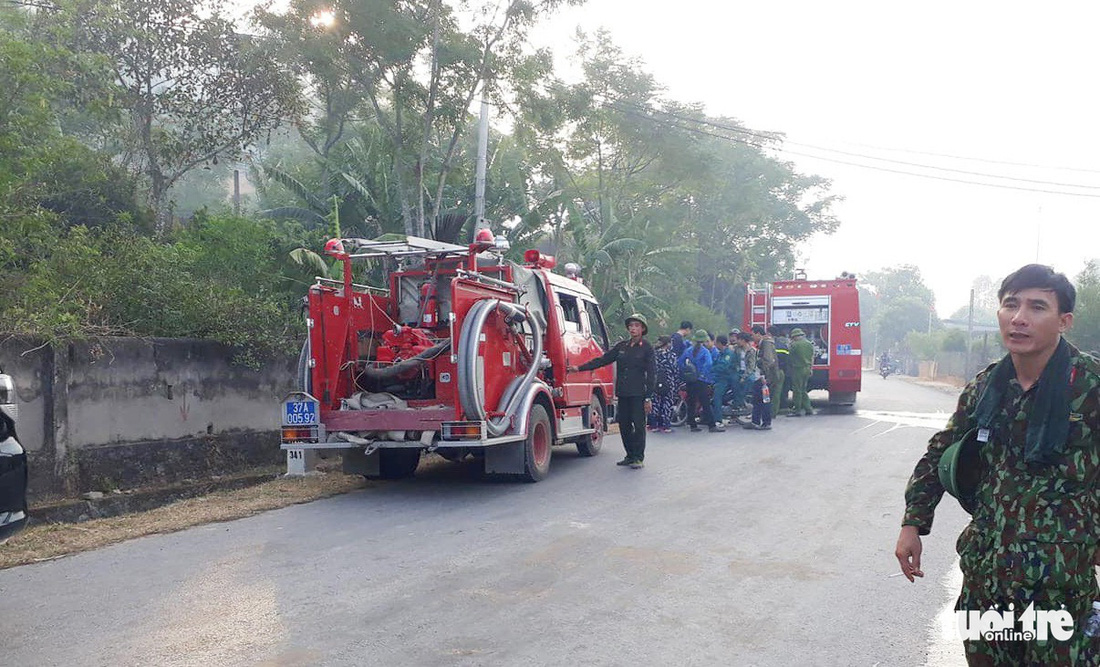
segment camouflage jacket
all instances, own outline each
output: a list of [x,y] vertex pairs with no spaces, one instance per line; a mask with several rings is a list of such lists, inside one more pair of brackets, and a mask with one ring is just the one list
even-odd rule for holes
[[[1097,545],[1100,522],[1097,484],[1100,477],[1100,362],[1071,346],[1070,430],[1065,453],[1052,465],[1028,465],[1024,460],[1028,412],[1034,399],[1035,385],[1025,392],[1014,378],[1008,385],[989,441],[980,449],[983,466],[978,491],[978,503],[970,523],[956,543],[964,574],[980,573],[1006,585],[1031,577],[1028,586],[1058,588],[1089,585],[1092,572],[1090,564]],[[931,530],[934,510],[944,493],[937,469],[943,451],[973,427],[973,415],[981,390],[993,366],[988,367],[966,386],[945,429],[931,438],[927,451],[916,466],[905,491],[906,509],[902,525],[915,525],[923,536]],[[1053,580],[1063,575],[1080,581]]]
[[797,372],[801,371],[808,374],[811,370],[815,353],[814,348],[812,343],[804,337],[800,337],[791,341],[789,349],[789,358],[788,362],[790,370]]
[[778,370],[778,363],[775,339],[769,335],[765,335],[761,340],[758,347],[758,363],[761,371],[768,375]]

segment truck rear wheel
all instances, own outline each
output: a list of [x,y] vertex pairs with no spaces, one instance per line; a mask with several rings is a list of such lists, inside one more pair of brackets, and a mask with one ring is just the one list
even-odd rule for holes
[[528,434],[524,444],[524,472],[522,477],[525,481],[536,482],[545,478],[549,472],[553,437],[551,429],[550,419],[544,406],[536,403],[531,408],[528,426]]
[[379,451],[379,479],[392,480],[407,478],[414,474],[419,464],[421,453],[420,449],[410,448],[401,448],[397,449],[383,449]]
[[599,397],[593,396],[590,406],[590,426],[595,429],[595,433],[583,436],[577,440],[577,449],[580,456],[585,457],[589,457],[597,455],[601,450],[604,437],[604,419],[603,404]]

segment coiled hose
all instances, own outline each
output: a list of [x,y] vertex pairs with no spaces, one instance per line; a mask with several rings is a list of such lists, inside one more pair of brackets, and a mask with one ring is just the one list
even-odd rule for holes
[[[486,422],[487,433],[494,437],[502,435],[507,431],[518,407],[524,390],[533,382],[538,372],[543,347],[541,323],[537,317],[532,317],[526,307],[496,299],[485,299],[474,304],[468,312],[460,331],[460,343],[457,352],[457,380],[460,403],[467,417]],[[497,310],[514,321],[525,321],[530,324],[534,341],[531,366],[524,375],[515,378],[508,384],[502,396],[497,410],[504,414],[495,419],[487,419],[481,387],[477,377],[477,354],[482,330],[490,314]]]

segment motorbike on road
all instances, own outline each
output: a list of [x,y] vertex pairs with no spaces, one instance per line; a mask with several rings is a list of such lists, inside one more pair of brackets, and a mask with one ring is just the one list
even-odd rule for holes
[[[740,406],[735,406],[736,396],[735,390],[731,387],[724,393],[722,405],[722,415],[715,415],[716,419],[724,419],[736,422],[743,425],[746,421],[745,416],[751,414],[752,408],[751,404],[744,403]],[[682,426],[688,422],[686,384],[681,384],[677,392],[673,406],[672,417],[670,422],[673,427]]]

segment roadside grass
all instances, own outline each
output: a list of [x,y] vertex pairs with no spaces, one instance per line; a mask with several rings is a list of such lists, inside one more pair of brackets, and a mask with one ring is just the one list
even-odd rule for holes
[[148,535],[177,532],[197,525],[235,520],[271,510],[312,501],[364,488],[371,483],[361,477],[334,473],[298,478],[281,478],[242,489],[215,492],[208,495],[183,500],[148,511],[89,521],[77,524],[69,523],[32,524],[25,530],[0,546],[0,569],[46,561]]
[[[309,502],[365,488],[378,482],[365,480],[362,476],[341,474],[337,462],[322,462],[320,469],[332,471],[300,478],[281,478],[240,489],[213,492],[206,495],[180,500],[151,510],[92,520],[80,523],[33,524],[33,506],[30,527],[0,546],[0,569],[48,561],[149,535],[171,533],[204,524],[236,520],[275,509]],[[422,473],[437,466],[452,465],[437,455],[422,459],[418,472]],[[610,424],[607,435],[618,434],[618,424]]]

